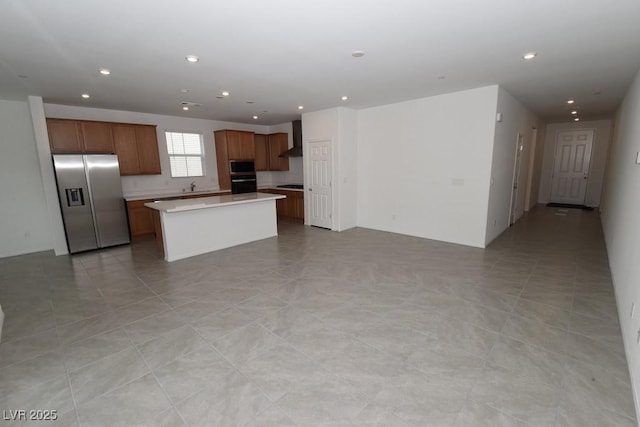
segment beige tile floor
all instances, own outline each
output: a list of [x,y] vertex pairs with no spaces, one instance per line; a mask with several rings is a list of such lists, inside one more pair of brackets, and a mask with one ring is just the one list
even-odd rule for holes
[[159,259],[152,241],[73,256],[54,257],[50,252],[0,259],[0,301],[7,316],[0,351],[0,408],[6,418],[10,410],[56,410],[59,425],[101,426],[105,425],[360,426],[583,426],[636,425],[634,407],[598,213],[537,208],[484,250],[363,229],[337,233],[281,222],[279,237],[172,263]]

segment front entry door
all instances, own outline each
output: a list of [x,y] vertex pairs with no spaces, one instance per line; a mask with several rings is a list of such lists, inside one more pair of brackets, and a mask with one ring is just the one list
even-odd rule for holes
[[551,202],[580,205],[584,204],[587,186],[590,161],[593,139],[593,130],[577,130],[575,131],[563,131],[559,132],[557,138],[556,151],[554,163],[554,172],[552,181]]
[[310,216],[309,225],[332,229],[332,201],[331,176],[332,172],[331,151],[331,141],[309,142],[310,159],[309,162],[310,168],[309,179],[307,189],[307,194],[310,199]]

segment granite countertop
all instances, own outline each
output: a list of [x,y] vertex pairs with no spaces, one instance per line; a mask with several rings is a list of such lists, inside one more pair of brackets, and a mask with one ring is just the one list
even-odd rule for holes
[[188,192],[177,191],[165,193],[141,194],[124,196],[125,201],[134,201],[150,199],[158,199],[178,197],[194,195],[200,195],[214,193],[231,193],[231,190],[198,190],[200,191]]
[[222,207],[232,205],[265,201],[285,198],[286,196],[282,195],[259,193],[243,193],[245,194],[227,195],[206,197],[187,199],[181,199],[160,201],[145,203],[145,206],[159,211],[170,212],[176,212],[210,208]]
[[277,190],[292,191],[296,191],[303,192],[304,190],[305,189],[300,189],[286,188],[278,187],[274,185],[269,185],[271,186],[262,186],[258,188],[258,191],[260,191],[260,189],[270,189]]

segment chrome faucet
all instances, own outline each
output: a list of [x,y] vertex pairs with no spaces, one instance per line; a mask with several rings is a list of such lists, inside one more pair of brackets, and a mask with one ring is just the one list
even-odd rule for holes
[[193,183],[192,181],[190,185],[191,191],[191,192],[195,192],[194,191],[196,187],[195,181],[193,181]]

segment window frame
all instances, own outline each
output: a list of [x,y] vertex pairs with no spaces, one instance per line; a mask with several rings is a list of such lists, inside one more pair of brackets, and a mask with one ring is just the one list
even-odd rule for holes
[[[169,169],[171,178],[201,178],[206,176],[206,155],[204,143],[204,133],[195,131],[173,130],[165,129],[165,147],[169,162]],[[198,135],[200,142],[200,154],[171,154],[169,151],[169,140],[170,142],[169,134]],[[201,167],[202,175],[190,175],[187,166],[187,175],[175,176],[172,164],[172,157],[199,158],[201,163]]]

